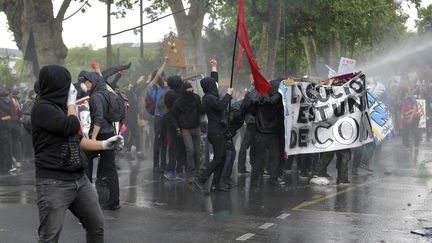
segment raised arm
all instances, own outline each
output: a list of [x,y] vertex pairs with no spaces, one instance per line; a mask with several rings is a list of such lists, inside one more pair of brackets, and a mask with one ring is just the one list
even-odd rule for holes
[[160,68],[158,69],[157,73],[153,79],[152,81],[151,79],[150,86],[152,87],[156,84],[164,70],[168,61],[168,57],[165,57],[164,61]]

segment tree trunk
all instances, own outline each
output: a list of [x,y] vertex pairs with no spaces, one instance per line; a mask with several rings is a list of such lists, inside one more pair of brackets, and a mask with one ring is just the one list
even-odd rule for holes
[[280,35],[280,29],[282,13],[282,0],[273,0],[268,2],[266,12],[272,17],[263,19],[263,22],[261,35],[260,48],[258,52],[258,62],[263,72],[267,78],[275,78],[275,66],[277,54]]
[[[179,39],[183,42],[186,61],[188,66],[191,67],[193,72],[200,73],[207,71],[207,59],[203,43],[202,32],[204,17],[208,10],[208,0],[189,0],[190,8],[188,14],[184,12],[180,12],[174,15],[174,17]],[[169,0],[168,4],[172,12],[175,12],[184,9],[182,1],[174,0]]]
[[339,35],[337,32],[332,32],[330,42],[330,48],[329,63],[332,68],[337,69],[339,64],[339,62],[341,55],[341,43]]
[[111,0],[109,0],[106,2],[107,6],[107,38],[106,57],[106,65],[107,67],[111,67],[112,65],[112,51],[111,38],[110,33],[111,35]]
[[316,76],[316,68],[315,70],[317,59],[317,52],[315,42],[312,36],[308,35],[301,38],[305,51],[308,64],[308,67],[309,75]]
[[56,17],[53,14],[53,6],[51,0],[18,0],[6,2],[3,7],[3,11],[7,17],[10,30],[14,33],[15,40],[19,49],[24,53],[26,49],[30,31],[32,29],[34,33],[35,44],[39,62],[41,66],[48,64],[64,64],[64,60],[67,55],[67,49],[63,41],[62,34],[63,28],[62,23],[66,10],[69,6],[71,0],[64,0],[60,9]]

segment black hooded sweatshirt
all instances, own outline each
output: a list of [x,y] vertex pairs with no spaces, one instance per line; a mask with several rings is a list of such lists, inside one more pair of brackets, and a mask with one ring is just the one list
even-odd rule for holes
[[255,105],[255,113],[256,125],[258,132],[266,134],[282,134],[284,129],[283,120],[284,120],[283,113],[283,109],[282,96],[278,92],[279,85],[281,80],[271,80],[270,84],[272,88],[268,95],[259,97]]
[[91,125],[89,134],[91,134],[93,130],[95,125],[99,126],[100,128],[99,134],[105,134],[114,133],[114,128],[112,124],[108,122],[105,118],[105,114],[107,114],[108,110],[108,91],[106,87],[106,84],[102,77],[96,72],[91,72],[83,71],[79,75],[92,82],[92,88],[90,91],[90,101],[89,101],[91,121]]
[[[186,92],[184,89],[181,94],[179,99],[175,102],[173,107],[170,112],[170,116],[172,123],[176,129],[195,129],[200,126],[201,118],[204,114],[204,108],[201,102],[200,96],[192,92]],[[185,89],[191,87],[191,84],[184,85]]]
[[211,77],[206,77],[200,81],[201,86],[205,94],[202,99],[203,106],[208,118],[208,133],[224,133],[227,125],[223,122],[225,119],[225,110],[230,102],[232,98],[231,96],[227,94],[221,99],[219,99],[218,88],[217,90],[216,81]]
[[76,116],[68,116],[66,110],[66,106],[68,94],[71,83],[71,77],[69,72],[66,68],[56,65],[49,65],[42,68],[39,75],[39,98],[35,103],[31,112],[32,130],[32,139],[35,156],[36,173],[36,177],[64,180],[74,180],[80,178],[83,174],[84,167],[80,155],[80,138],[78,134],[80,127],[80,122]]
[[180,76],[170,76],[167,80],[167,84],[170,89],[169,89],[165,95],[164,101],[167,108],[169,110],[172,108],[175,102],[180,96],[181,92],[182,80]]

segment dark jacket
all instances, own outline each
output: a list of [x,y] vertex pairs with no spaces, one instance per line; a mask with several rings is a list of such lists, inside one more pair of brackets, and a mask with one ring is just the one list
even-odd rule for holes
[[108,122],[105,118],[108,111],[108,91],[106,87],[106,84],[102,77],[96,72],[90,72],[82,71],[79,76],[84,76],[88,80],[92,82],[92,88],[90,91],[90,99],[89,103],[90,109],[91,125],[89,134],[91,134],[95,124],[101,128],[98,134],[108,134],[114,132],[114,128],[112,124]]
[[248,127],[249,126],[254,126],[255,128],[255,117],[252,113],[251,110],[248,110],[247,107],[251,107],[252,104],[258,101],[259,95],[259,94],[256,89],[251,89],[253,90],[250,90],[246,93],[242,102],[241,105],[242,112],[244,112],[245,117],[245,121]]
[[208,118],[208,133],[225,133],[226,124],[222,121],[225,119],[225,110],[230,102],[232,98],[231,96],[227,94],[221,99],[219,99],[218,88],[217,90],[216,81],[210,77],[206,77],[200,81],[201,86],[205,94],[202,99],[203,106]]
[[165,95],[165,99],[164,101],[167,108],[169,110],[171,109],[176,101],[180,96],[181,92],[182,80],[180,76],[170,76],[167,80],[167,84],[170,89],[169,89]]
[[173,107],[170,112],[170,116],[172,123],[176,129],[180,128],[181,129],[190,129],[199,128],[201,120],[201,116],[204,115],[204,107],[202,106],[201,99],[197,94],[190,92],[183,92],[180,97],[175,103]]
[[66,107],[67,99],[71,81],[71,77],[69,71],[63,67],[55,65],[49,65],[42,68],[39,75],[39,98],[35,103],[31,112],[32,128],[32,139],[35,156],[36,173],[36,177],[64,180],[74,180],[80,178],[83,174],[84,167],[80,155],[80,138],[78,134],[80,127],[80,122],[76,116],[67,116]]
[[278,89],[280,80],[271,80],[270,84],[272,88],[268,95],[259,97],[257,101],[253,104],[253,110],[252,114],[256,115],[255,116],[256,126],[258,132],[266,134],[282,134],[284,129],[283,119],[284,121],[283,113],[283,109],[282,96],[278,93]]

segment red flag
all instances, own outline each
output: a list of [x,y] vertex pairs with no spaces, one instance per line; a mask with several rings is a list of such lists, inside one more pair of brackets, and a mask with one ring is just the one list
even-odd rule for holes
[[241,67],[243,62],[243,58],[244,48],[243,50],[242,46],[239,46],[237,57],[236,69],[236,73],[239,74],[240,74]]
[[249,40],[244,11],[244,0],[238,0],[238,20],[237,24],[238,38],[240,44],[246,53],[250,66],[250,67],[254,80],[255,87],[261,95],[265,95],[269,93],[271,89],[271,87],[265,77],[261,74],[260,69],[258,65],[254,59]]

